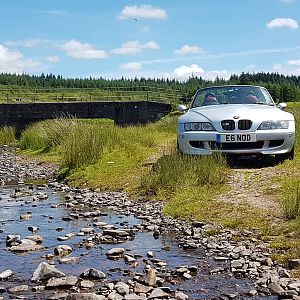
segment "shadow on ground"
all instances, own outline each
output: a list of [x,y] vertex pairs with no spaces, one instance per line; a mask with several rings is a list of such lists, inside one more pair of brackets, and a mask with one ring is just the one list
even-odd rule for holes
[[239,157],[229,156],[228,158],[227,156],[227,161],[230,168],[239,169],[256,169],[268,167],[273,167],[281,163],[276,158],[271,156],[263,157]]

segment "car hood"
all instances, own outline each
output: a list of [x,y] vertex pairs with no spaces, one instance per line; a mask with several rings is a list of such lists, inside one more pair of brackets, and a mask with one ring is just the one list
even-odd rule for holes
[[232,105],[228,104],[226,105],[218,105],[199,107],[190,109],[187,113],[180,117],[180,122],[209,121],[213,123],[228,119],[233,119],[234,116],[240,119],[249,119],[257,121],[272,120],[295,120],[292,114],[283,111],[275,106],[271,106],[254,104],[247,105],[243,104],[236,104]]

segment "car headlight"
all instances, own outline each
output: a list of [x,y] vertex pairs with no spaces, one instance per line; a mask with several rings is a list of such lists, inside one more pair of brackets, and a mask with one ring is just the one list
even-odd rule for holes
[[281,120],[279,121],[266,121],[262,122],[258,128],[258,130],[262,130],[279,129],[288,129],[289,125],[289,123],[290,122]]
[[213,125],[208,122],[187,122],[189,123],[184,123],[184,127],[185,131],[216,131]]

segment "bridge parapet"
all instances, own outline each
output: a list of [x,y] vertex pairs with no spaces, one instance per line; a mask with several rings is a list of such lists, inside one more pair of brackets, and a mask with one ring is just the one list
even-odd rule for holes
[[28,124],[48,119],[52,119],[64,116],[68,116],[78,118],[106,118],[114,120],[117,125],[131,125],[144,124],[155,121],[168,114],[172,108],[170,104],[147,101],[112,102],[100,101],[94,101],[92,102],[51,102],[29,103],[10,103],[0,104],[0,126],[15,126],[19,130],[25,128]]

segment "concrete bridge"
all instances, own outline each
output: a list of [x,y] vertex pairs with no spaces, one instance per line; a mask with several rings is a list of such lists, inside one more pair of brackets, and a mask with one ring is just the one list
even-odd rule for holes
[[169,113],[172,108],[170,104],[146,101],[114,102],[97,101],[89,102],[51,102],[29,103],[10,103],[0,104],[0,127],[5,126],[14,126],[18,133],[31,123],[37,122],[42,120],[58,118],[63,116],[79,118],[106,118],[114,120],[116,124],[122,126],[129,125],[144,124],[158,120]]

